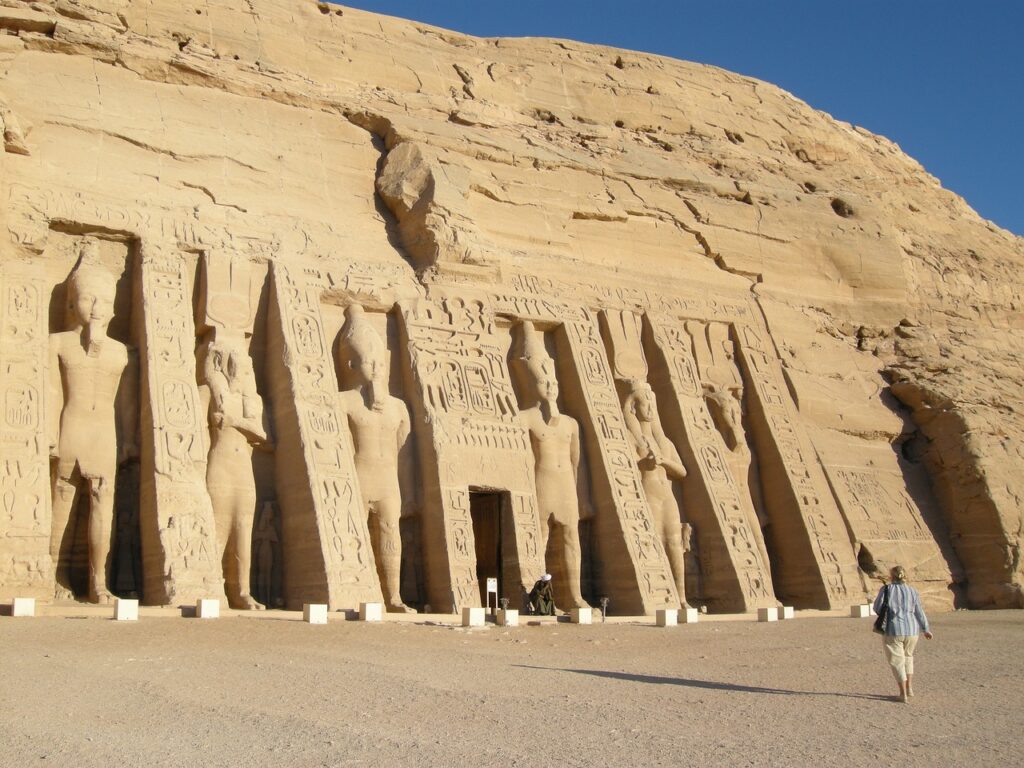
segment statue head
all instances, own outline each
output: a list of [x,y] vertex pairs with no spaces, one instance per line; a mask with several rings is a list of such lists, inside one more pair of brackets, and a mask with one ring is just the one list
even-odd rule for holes
[[642,380],[632,380],[631,385],[631,391],[627,398],[627,404],[639,421],[647,423],[655,420],[656,407],[653,390],[647,382]]
[[68,304],[77,322],[83,326],[105,329],[112,318],[116,288],[116,279],[97,262],[98,246],[94,240],[86,240],[82,243],[78,263],[71,275],[68,285]]
[[555,403],[559,395],[559,388],[554,361],[548,353],[543,340],[543,335],[537,331],[531,322],[525,320],[522,324],[522,334],[518,358],[534,386],[537,399],[549,403]]
[[363,308],[359,305],[353,304],[346,308],[346,321],[339,339],[339,352],[338,356],[339,376],[342,380],[352,377],[358,386],[372,384],[375,391],[385,391],[387,380],[385,345],[379,333],[365,317]]

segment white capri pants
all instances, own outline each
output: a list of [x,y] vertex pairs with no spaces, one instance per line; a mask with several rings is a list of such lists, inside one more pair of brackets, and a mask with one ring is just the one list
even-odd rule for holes
[[884,650],[886,659],[891,668],[897,682],[904,682],[909,675],[914,674],[913,655],[919,636],[886,636],[884,638]]

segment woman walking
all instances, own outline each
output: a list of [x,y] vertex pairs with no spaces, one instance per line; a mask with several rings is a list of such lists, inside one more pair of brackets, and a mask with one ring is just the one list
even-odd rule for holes
[[920,633],[930,640],[933,636],[929,629],[929,624],[916,589],[906,584],[906,570],[901,566],[894,566],[890,571],[890,584],[883,586],[874,602],[874,611],[880,615],[883,607],[887,607],[884,623],[884,653],[899,686],[899,700],[905,703],[914,695],[912,686],[913,664],[913,655]]

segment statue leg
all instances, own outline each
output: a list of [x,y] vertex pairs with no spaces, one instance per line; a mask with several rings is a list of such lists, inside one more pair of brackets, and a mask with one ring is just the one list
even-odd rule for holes
[[72,477],[73,472],[68,472],[58,469],[58,475],[55,482],[52,503],[51,532],[50,553],[55,572],[55,598],[60,600],[73,599],[70,581],[70,562],[74,525],[72,525],[71,515],[77,492],[77,486]]
[[[550,516],[546,515],[542,511],[539,518],[539,530],[540,536],[539,547],[539,551],[544,562],[546,569],[550,570],[547,564],[547,551],[550,535]],[[538,578],[541,574],[537,574]]]
[[218,483],[212,483],[208,481],[207,489],[211,500],[214,520],[216,546],[216,550],[221,567],[229,604],[232,604],[232,595],[236,584],[233,571],[234,561],[231,555],[233,543],[232,538],[233,529],[232,518],[233,489],[224,486]]
[[400,592],[401,582],[401,562],[402,556],[400,523],[401,505],[398,500],[390,498],[382,500],[378,503],[375,519],[377,529],[375,554],[378,558],[379,570],[382,580],[382,588],[386,609],[390,612],[414,612],[402,600]]
[[234,608],[248,610],[264,608],[251,596],[251,561],[253,525],[255,517],[256,498],[254,490],[252,493],[238,491],[236,497],[232,518],[231,546],[229,558],[233,560],[232,566],[236,572],[237,593],[233,602],[229,597],[229,604]]
[[113,532],[114,472],[107,475],[89,479],[90,507],[88,525],[88,541],[90,582],[89,601],[97,603],[109,603],[114,599],[107,586],[109,577],[111,543]]
[[569,593],[572,607],[579,608],[590,607],[581,596],[581,565],[582,561],[581,550],[578,528],[578,522],[559,525],[562,541],[562,551]]
[[675,582],[681,608],[690,608],[686,598],[685,575],[685,554],[682,541],[682,524],[671,519],[670,515],[677,516],[678,512],[674,503],[670,502],[664,506],[663,514],[666,519],[662,526],[663,542]]

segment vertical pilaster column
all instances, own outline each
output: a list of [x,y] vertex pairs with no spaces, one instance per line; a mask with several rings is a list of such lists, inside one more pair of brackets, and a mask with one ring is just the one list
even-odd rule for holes
[[223,580],[212,507],[206,488],[205,467],[208,449],[208,430],[198,391],[194,347],[193,308],[189,292],[194,276],[185,258],[177,252],[144,249],[139,264],[140,269],[142,328],[140,343],[141,388],[141,526],[145,601],[152,604],[192,604],[198,599],[223,595]]
[[702,508],[686,511],[688,518],[706,521],[698,530],[705,596],[717,611],[748,611],[777,604],[772,590],[770,567],[761,555],[751,526],[757,524],[751,500],[740,492],[731,473],[722,436],[712,421],[703,397],[702,388],[688,333],[666,317],[650,315],[648,319],[652,338],[670,385],[677,417],[685,431],[685,449],[692,459],[686,464],[697,469],[685,482],[694,492],[687,496]]
[[633,450],[627,440],[622,412],[594,314],[583,308],[579,318],[565,322],[565,336],[584,410],[580,415],[592,450],[588,451],[592,478],[596,491],[596,543],[601,565],[600,587],[612,601],[615,613],[653,614],[658,608],[679,606],[679,601],[669,564],[646,501]]
[[779,558],[776,568],[779,594],[797,607],[832,608],[861,601],[865,597],[857,573],[858,566],[845,523],[833,497],[815,451],[783,383],[781,363],[765,332],[752,326],[738,326],[737,345],[751,409],[753,430],[758,450],[765,504],[772,525],[774,546]]
[[362,602],[382,602],[382,595],[356,472],[349,433],[338,413],[338,389],[330,343],[325,334],[320,305],[321,286],[305,282],[299,269],[295,274],[277,262],[272,268],[272,289],[268,336],[267,366],[277,437],[277,489],[282,511],[282,537],[285,600],[291,609],[306,603],[327,603],[332,609],[355,608]]
[[35,266],[7,263],[0,266],[0,405],[3,415],[0,421],[0,583],[3,587],[3,597],[19,596],[49,598],[53,596],[53,571],[49,552],[51,506],[48,456],[49,434],[46,404],[47,380],[47,292],[41,269]]

